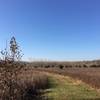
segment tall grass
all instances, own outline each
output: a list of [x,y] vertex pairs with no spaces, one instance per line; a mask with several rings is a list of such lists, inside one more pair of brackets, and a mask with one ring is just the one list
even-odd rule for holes
[[23,67],[21,70],[17,71],[16,75],[15,73],[10,74],[12,73],[10,71],[10,73],[3,69],[5,68],[1,67],[0,70],[0,100],[34,100],[39,97],[37,96],[40,95],[40,93],[39,95],[41,89],[43,89],[47,88],[48,84],[48,80],[47,76],[40,72],[35,71],[30,69],[26,69],[26,71]]

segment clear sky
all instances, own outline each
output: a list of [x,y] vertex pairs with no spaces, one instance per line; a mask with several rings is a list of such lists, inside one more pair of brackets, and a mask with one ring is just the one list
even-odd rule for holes
[[96,59],[100,59],[100,0],[0,0],[0,49],[4,49],[6,40],[10,40],[11,36],[15,36],[21,47],[23,51],[24,55],[23,59],[34,58],[38,59],[42,58],[44,59],[46,58],[50,60],[85,60]]

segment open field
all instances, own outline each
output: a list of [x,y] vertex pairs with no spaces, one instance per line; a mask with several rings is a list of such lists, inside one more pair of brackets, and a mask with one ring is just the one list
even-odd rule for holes
[[0,0],[0,100],[100,100],[100,0]]
[[71,62],[66,61],[68,62],[61,61],[63,62],[59,61],[61,62],[51,61],[52,62],[48,61],[44,61],[34,62],[28,63],[28,66],[38,68],[38,67],[45,68],[61,68],[59,69],[68,68],[100,68],[100,60],[95,60],[91,61],[81,61],[73,62],[69,61]]
[[62,70],[57,68],[55,69],[50,68],[46,69],[40,69],[42,68],[38,69],[38,70],[47,71],[51,73],[58,73],[58,74],[72,77],[72,78],[80,80],[88,84],[94,88],[98,89],[99,91],[100,87],[100,68],[70,68],[62,69]]
[[[29,65],[31,64],[27,63],[21,64],[15,63],[12,68],[11,64],[10,66],[9,63],[6,67],[4,64],[1,64],[0,71],[0,100],[100,100],[100,90],[99,92],[100,86],[100,68],[92,68],[88,67],[82,68],[77,68],[73,67],[69,68],[62,68],[60,63],[60,67],[55,67],[54,65],[53,69],[51,66],[50,68],[46,67],[47,68],[43,67],[41,69],[41,66],[34,67],[34,65],[30,66]],[[18,68],[17,73],[14,73],[15,68]],[[21,68],[19,67],[20,65],[21,67]],[[11,70],[10,67],[11,66]],[[12,99],[11,97],[12,95]]]

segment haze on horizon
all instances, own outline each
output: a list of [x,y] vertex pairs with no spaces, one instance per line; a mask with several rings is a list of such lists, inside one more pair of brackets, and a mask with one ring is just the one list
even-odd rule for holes
[[15,36],[17,41],[21,47],[22,50],[24,54],[23,60],[36,59],[37,60],[43,59],[43,60],[47,59],[48,60],[63,61],[69,60],[67,61],[84,60],[89,60],[100,59],[100,0],[0,0],[0,50],[4,49],[5,47],[6,40],[9,41],[12,36]]

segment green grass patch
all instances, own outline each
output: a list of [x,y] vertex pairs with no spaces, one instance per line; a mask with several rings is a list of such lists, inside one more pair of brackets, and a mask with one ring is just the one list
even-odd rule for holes
[[60,78],[58,74],[58,77],[56,74],[56,76],[52,74],[53,75],[49,75],[49,86],[50,88],[46,90],[45,91],[45,95],[51,100],[100,100],[100,96],[99,92],[98,94],[96,90],[92,89],[87,85],[83,83],[78,84],[74,84],[72,80],[69,78],[62,78],[60,75]]

